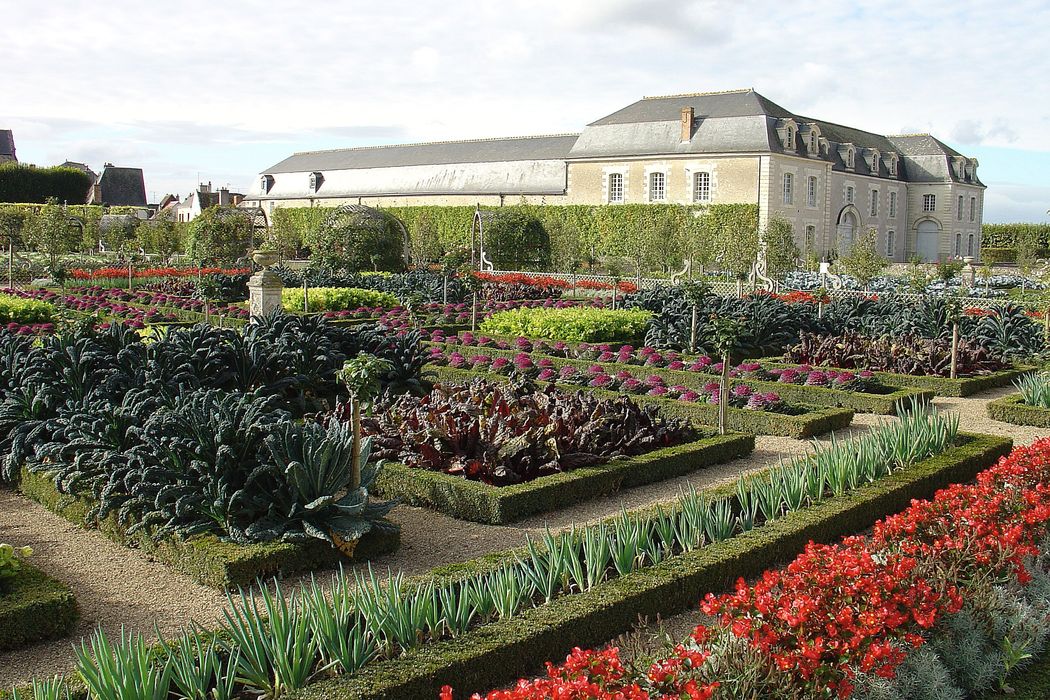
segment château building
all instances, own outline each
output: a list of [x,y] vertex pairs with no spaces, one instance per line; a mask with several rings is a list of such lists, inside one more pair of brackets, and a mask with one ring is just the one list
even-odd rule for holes
[[389,207],[416,205],[500,205],[517,203],[615,205],[626,203],[671,203],[676,204],[757,203],[761,226],[775,215],[791,222],[801,251],[818,255],[841,253],[861,234],[875,230],[879,248],[893,262],[914,257],[931,261],[953,256],[979,255],[984,191],[974,158],[964,156],[929,134],[886,136],[791,113],[752,89],[723,92],[647,97],[587,125],[579,134],[491,139],[368,147],[296,153],[262,172],[244,202],[272,214],[274,207],[355,204]]

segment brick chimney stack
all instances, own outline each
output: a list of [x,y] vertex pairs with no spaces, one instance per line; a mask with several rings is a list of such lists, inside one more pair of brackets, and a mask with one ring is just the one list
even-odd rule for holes
[[681,108],[681,141],[684,142],[690,141],[692,137],[692,133],[694,117],[694,110],[691,106]]
[[218,191],[218,202],[219,206],[228,206],[231,204],[230,195],[230,190],[226,187],[221,187]]

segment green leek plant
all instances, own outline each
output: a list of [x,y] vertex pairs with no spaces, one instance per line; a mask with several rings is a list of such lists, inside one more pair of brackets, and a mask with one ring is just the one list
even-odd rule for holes
[[157,654],[146,643],[141,634],[127,632],[121,627],[119,642],[112,643],[100,629],[95,630],[86,642],[82,640],[79,646],[73,646],[76,658],[75,668],[86,684],[92,700],[166,700],[171,686],[172,674],[171,665],[163,659],[158,663]]
[[1050,373],[1041,373],[1025,375],[1015,381],[1014,385],[1020,393],[1022,402],[1027,405],[1040,408],[1050,408]]

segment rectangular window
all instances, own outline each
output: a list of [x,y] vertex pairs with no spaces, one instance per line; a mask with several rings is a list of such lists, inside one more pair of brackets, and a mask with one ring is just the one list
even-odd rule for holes
[[870,197],[870,216],[874,217],[878,217],[879,207],[879,190],[872,190]]
[[853,186],[847,186],[846,191],[845,198],[847,204],[853,204],[855,199],[855,190]]
[[889,192],[889,211],[888,213],[890,218],[896,217],[897,209],[897,192]]
[[811,225],[807,225],[805,231],[805,250],[802,252],[807,256],[815,252],[815,226]]
[[608,176],[608,201],[611,203],[619,203],[624,201],[623,175],[620,173],[610,173]]
[[649,183],[649,200],[653,202],[664,201],[666,189],[666,175],[662,172],[654,172],[650,174]]
[[957,215],[957,220],[962,221],[963,217],[964,202],[964,198],[961,194],[958,198]]
[[967,256],[974,256],[975,252],[975,235],[971,232],[968,236],[967,245]]
[[895,241],[895,232],[891,229],[887,234],[886,256],[892,259],[894,255]]
[[962,233],[956,233],[955,238],[954,254],[957,258],[960,255],[962,242]]
[[932,212],[936,211],[936,196],[933,194],[924,194],[922,201],[922,210],[925,212]]
[[710,201],[711,196],[710,185],[710,173],[706,172],[696,172],[693,177],[693,198],[695,202],[705,202]]
[[816,176],[811,176],[808,178],[807,201],[808,206],[812,207],[816,207],[817,178]]
[[793,204],[793,175],[790,173],[785,173],[783,179],[783,204],[788,205]]
[[976,198],[971,196],[970,202],[969,219],[971,222],[975,222],[976,216]]

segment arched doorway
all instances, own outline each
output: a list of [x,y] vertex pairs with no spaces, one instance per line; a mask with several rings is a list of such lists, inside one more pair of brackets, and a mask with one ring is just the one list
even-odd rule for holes
[[829,247],[836,251],[839,256],[846,254],[852,246],[855,238],[858,226],[858,220],[856,215],[853,211],[847,210],[840,215],[838,223],[835,230],[836,241],[834,245]]
[[941,228],[938,222],[934,220],[926,219],[918,223],[916,233],[916,255],[922,262],[935,262],[939,260],[939,252],[940,232]]

